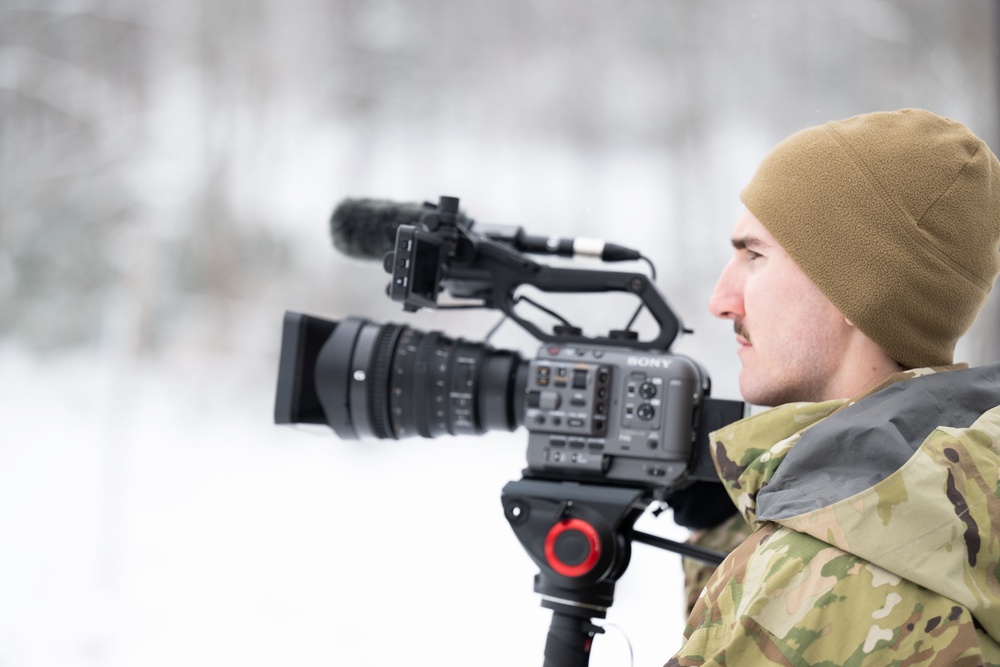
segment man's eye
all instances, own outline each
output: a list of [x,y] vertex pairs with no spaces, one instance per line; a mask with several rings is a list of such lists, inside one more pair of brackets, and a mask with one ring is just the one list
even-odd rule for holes
[[762,255],[756,252],[747,249],[746,254],[748,260],[754,260],[759,258],[763,256]]

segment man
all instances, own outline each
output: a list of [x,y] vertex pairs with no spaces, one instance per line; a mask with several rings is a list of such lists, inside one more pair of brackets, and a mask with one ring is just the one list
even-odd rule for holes
[[804,130],[786,139],[767,156],[740,197],[746,207],[732,234],[733,253],[709,302],[712,314],[733,322],[741,360],[740,389],[748,403],[777,406],[712,434],[712,454],[726,490],[752,532],[710,577],[690,616],[683,646],[668,665],[1000,665],[1000,407],[1000,365],[972,369],[952,365],[955,342],[971,326],[1000,269],[1000,163],[987,146],[963,125],[921,110],[910,110],[868,114]]

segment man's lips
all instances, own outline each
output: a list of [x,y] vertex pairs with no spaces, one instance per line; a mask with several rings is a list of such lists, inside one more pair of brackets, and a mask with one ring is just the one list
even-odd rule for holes
[[751,346],[750,339],[746,332],[744,327],[741,322],[736,322],[734,325],[734,330],[737,342],[741,348],[743,348]]

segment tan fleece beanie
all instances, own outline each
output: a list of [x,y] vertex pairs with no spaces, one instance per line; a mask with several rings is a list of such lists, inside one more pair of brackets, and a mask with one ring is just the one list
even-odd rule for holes
[[748,210],[758,218],[807,275],[843,314],[899,363],[908,368],[951,364],[956,340],[968,329],[985,301],[1000,267],[1000,163],[984,142],[959,123],[920,109],[867,114],[806,129],[781,142],[764,160],[740,197]]

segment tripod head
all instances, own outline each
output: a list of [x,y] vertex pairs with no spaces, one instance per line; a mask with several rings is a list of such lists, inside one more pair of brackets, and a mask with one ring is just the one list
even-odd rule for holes
[[544,667],[587,667],[593,636],[604,631],[591,620],[605,617],[614,600],[615,585],[628,567],[633,539],[714,564],[719,564],[725,555],[637,532],[633,526],[652,500],[642,489],[523,479],[505,485],[501,498],[505,515],[519,541],[541,571],[535,576],[534,589],[542,598],[542,606],[553,612],[544,655]]

